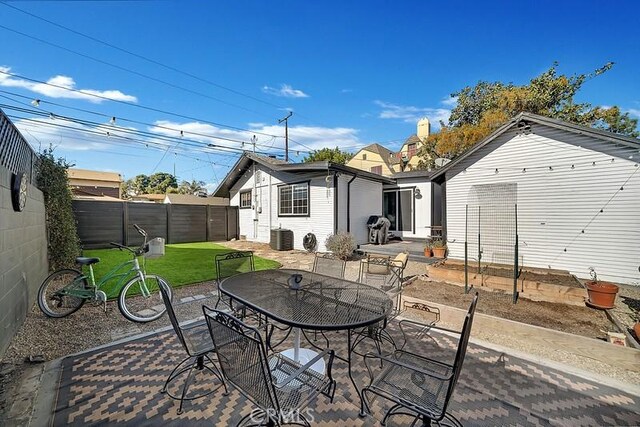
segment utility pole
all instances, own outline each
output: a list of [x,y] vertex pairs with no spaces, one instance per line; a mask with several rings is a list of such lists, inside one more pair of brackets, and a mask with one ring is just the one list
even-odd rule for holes
[[290,111],[288,115],[282,119],[281,118],[278,122],[279,124],[283,122],[284,120],[285,124],[285,160],[287,163],[289,159],[288,152],[288,119],[292,116],[293,112]]

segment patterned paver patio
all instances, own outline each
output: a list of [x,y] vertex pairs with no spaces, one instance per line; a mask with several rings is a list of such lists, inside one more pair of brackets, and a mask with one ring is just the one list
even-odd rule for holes
[[[51,425],[99,425],[121,423],[128,425],[233,425],[253,409],[253,405],[235,390],[224,397],[221,388],[208,397],[186,403],[184,414],[177,415],[178,403],[159,391],[172,368],[185,356],[172,331],[166,331],[65,358],[60,363],[59,381],[55,385],[55,405],[49,413]],[[632,394],[471,343],[451,406],[452,413],[465,425],[640,425],[640,398]],[[336,425],[341,426],[378,425],[389,403],[377,398],[371,403],[372,415],[365,418],[358,418],[359,400],[348,377],[346,363],[336,359],[333,374],[338,384],[334,403],[321,395],[309,406],[315,425]],[[432,334],[433,338],[411,338],[407,348],[435,358],[452,358],[457,341],[448,335]],[[345,355],[346,347],[346,332],[332,332],[327,335],[336,353]],[[355,356],[354,373],[358,384],[364,384],[368,377],[361,357]],[[200,390],[221,386],[209,378],[199,377],[195,387]],[[388,425],[409,425],[411,421],[408,417],[392,417]],[[397,325],[393,322],[389,327],[394,338],[401,340]]]

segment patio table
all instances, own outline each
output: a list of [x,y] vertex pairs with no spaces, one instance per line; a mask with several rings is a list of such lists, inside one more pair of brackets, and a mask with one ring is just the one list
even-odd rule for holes
[[[300,355],[300,329],[322,331],[347,330],[348,347],[346,360],[350,379],[359,396],[360,392],[352,375],[351,364],[352,355],[351,330],[375,324],[385,319],[392,309],[392,300],[381,290],[368,285],[328,276],[304,270],[278,269],[247,272],[224,279],[219,286],[220,292],[275,321],[293,328],[295,332],[293,355],[297,362]],[[294,290],[289,284],[289,279],[296,274],[303,278]],[[304,348],[303,354],[311,351]]]

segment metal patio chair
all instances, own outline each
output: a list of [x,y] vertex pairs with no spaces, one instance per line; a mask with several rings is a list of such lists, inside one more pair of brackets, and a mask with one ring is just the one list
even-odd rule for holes
[[[308,426],[309,422],[304,417],[301,410],[320,393],[325,394],[332,403],[336,384],[331,375],[334,354],[333,350],[325,350],[303,365],[292,360],[278,353],[267,355],[266,347],[259,330],[247,325],[232,315],[203,306],[203,311],[215,346],[224,379],[258,407],[236,424],[239,426],[248,421],[256,423],[256,418],[260,418],[260,425],[272,426],[290,422],[288,415],[295,414],[298,418],[295,423]],[[328,355],[326,374],[315,371],[312,366]]]
[[345,275],[346,261],[339,258],[331,253],[316,252],[312,271],[316,273],[339,278],[344,278]]
[[[214,346],[206,322],[203,320],[181,324],[178,320],[171,300],[169,285],[163,281],[159,281],[161,294],[169,317],[174,330],[187,355],[173,370],[165,382],[161,392],[166,393],[172,398],[180,400],[180,405],[177,413],[181,414],[183,410],[183,404],[185,400],[192,400],[204,397],[216,391],[219,387],[198,395],[188,397],[187,393],[192,380],[194,370],[201,371],[205,369],[218,378],[227,393],[227,389],[221,373],[210,355],[214,355]],[[187,371],[187,376],[183,384],[180,397],[171,394],[167,389],[170,383]],[[209,362],[210,366],[205,362]]]
[[366,259],[361,260],[359,273],[358,282],[366,284],[377,288],[385,292],[395,302],[392,310],[385,320],[361,329],[357,329],[352,332],[356,336],[352,345],[352,350],[357,354],[364,355],[354,350],[360,343],[367,339],[372,340],[378,352],[380,352],[385,341],[391,344],[395,350],[397,347],[394,339],[386,330],[388,322],[396,317],[400,312],[400,302],[402,290],[401,267],[394,263],[389,257],[368,255]]
[[[446,412],[464,362],[479,293],[476,293],[465,318],[462,331],[454,331],[430,325],[431,329],[442,330],[459,335],[458,345],[453,363],[433,359],[423,355],[397,349],[392,355],[370,354],[365,355],[365,362],[371,382],[362,390],[362,400],[361,415],[365,415],[369,410],[366,393],[374,394],[396,403],[386,412],[381,425],[386,425],[387,420],[394,415],[402,414],[417,417],[412,425],[420,421],[425,425],[431,425],[432,421],[440,425],[450,425],[461,426],[460,422],[452,415]],[[375,376],[370,364],[373,360],[381,363],[381,368]],[[411,324],[423,326],[417,322],[402,320],[406,325]]]
[[[254,260],[252,251],[235,251],[216,255],[214,260],[216,269],[216,284],[219,285],[223,279],[242,273],[250,272],[255,270]],[[218,288],[218,299],[216,305],[217,309],[221,303],[227,306],[235,312],[241,317],[244,317],[246,313],[246,308],[244,305],[234,302],[228,297],[222,294]]]

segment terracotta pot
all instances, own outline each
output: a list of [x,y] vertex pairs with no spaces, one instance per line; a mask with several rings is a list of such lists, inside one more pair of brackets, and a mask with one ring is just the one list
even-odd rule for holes
[[615,299],[619,289],[617,285],[608,282],[598,281],[599,282],[589,281],[585,283],[588,292],[589,298],[587,302],[590,306],[601,309],[610,309],[614,307]]
[[635,332],[636,339],[640,341],[640,322],[636,322],[633,328],[634,334]]
[[424,248],[424,256],[428,258],[430,258],[432,255],[431,249],[429,248]]
[[444,258],[446,253],[446,247],[435,247],[431,249],[433,250],[434,257],[440,258]]

